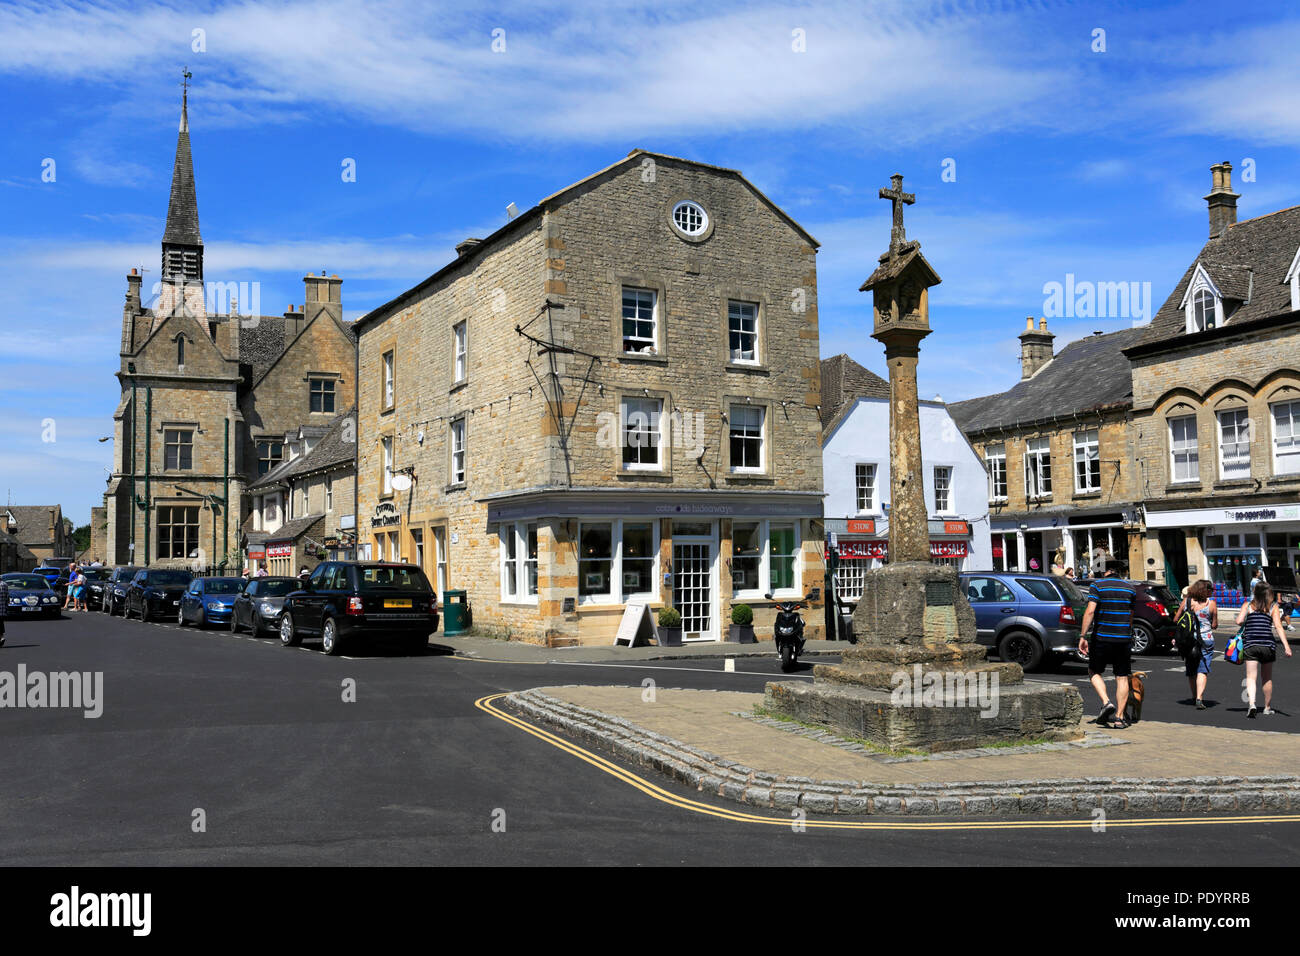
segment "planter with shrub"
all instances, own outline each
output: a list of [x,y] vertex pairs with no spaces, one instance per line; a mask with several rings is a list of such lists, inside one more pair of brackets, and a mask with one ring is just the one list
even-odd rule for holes
[[673,607],[664,607],[657,612],[656,642],[661,646],[682,646],[681,614]]
[[745,604],[737,604],[732,607],[731,614],[732,623],[729,630],[728,641],[743,644],[757,643],[753,625],[753,612],[751,607]]

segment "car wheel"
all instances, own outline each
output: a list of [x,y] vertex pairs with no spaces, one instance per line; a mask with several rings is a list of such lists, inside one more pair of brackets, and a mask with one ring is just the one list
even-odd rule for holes
[[1154,650],[1155,636],[1149,626],[1140,622],[1135,622],[1133,626],[1133,641],[1131,652],[1135,654],[1145,654]]
[[187,624],[185,617],[183,608],[178,608],[177,617],[177,622],[180,627],[185,627]]
[[1041,665],[1044,655],[1042,646],[1035,636],[1027,632],[1016,630],[1004,634],[999,642],[998,651],[1003,661],[1018,663],[1024,671],[1033,671]]
[[326,655],[333,656],[339,655],[341,651],[341,645],[336,622],[331,618],[327,618],[324,622],[322,628],[322,650]]
[[235,612],[232,609],[229,625],[229,629],[232,634],[239,634],[239,629],[237,625]]
[[428,635],[420,634],[410,638],[410,651],[416,655],[423,655],[426,651],[428,647]]
[[280,639],[283,646],[290,647],[298,646],[301,642],[301,638],[297,632],[291,614],[285,613],[282,617],[280,623]]

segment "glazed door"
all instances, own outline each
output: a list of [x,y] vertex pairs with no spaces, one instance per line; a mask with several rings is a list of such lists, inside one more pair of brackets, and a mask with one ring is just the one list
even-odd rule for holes
[[681,613],[682,640],[701,641],[716,641],[720,639],[717,604],[716,562],[717,546],[713,536],[703,538],[675,536],[673,542],[673,606]]

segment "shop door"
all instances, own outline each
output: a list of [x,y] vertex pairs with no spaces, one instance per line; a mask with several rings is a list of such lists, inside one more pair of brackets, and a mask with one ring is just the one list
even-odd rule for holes
[[[1182,532],[1161,530],[1158,536],[1161,549],[1165,559],[1165,566],[1164,570],[1166,587],[1176,595],[1180,594],[1183,588],[1188,586],[1186,543]],[[1212,576],[1207,573],[1207,578]]]
[[715,641],[719,638],[716,604],[717,590],[715,583],[716,543],[712,538],[704,539],[673,537],[673,606],[681,613],[682,640]]

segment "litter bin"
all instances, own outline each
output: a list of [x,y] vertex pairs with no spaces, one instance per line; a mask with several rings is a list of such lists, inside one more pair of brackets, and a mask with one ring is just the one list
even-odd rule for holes
[[448,636],[460,633],[466,630],[469,625],[469,608],[467,600],[467,592],[463,590],[446,590],[443,597],[443,633]]

